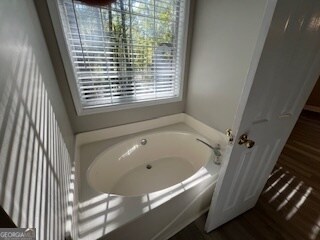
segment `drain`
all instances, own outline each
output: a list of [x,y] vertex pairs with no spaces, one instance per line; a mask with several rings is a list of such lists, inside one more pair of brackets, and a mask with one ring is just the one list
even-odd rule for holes
[[147,166],[146,164],[146,167],[148,170],[152,168],[152,165],[148,164]]

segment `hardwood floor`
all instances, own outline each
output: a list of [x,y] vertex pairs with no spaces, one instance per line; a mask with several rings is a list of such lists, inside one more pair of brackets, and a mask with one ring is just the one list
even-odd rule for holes
[[256,206],[252,209],[208,234],[203,231],[206,217],[205,214],[170,239],[171,240],[246,240],[256,239],[267,240],[273,239],[320,240],[320,113],[303,112],[298,121],[284,149],[265,186]]

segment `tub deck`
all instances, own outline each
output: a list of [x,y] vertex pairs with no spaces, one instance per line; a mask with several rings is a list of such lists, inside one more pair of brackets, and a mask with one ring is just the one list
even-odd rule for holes
[[[209,161],[206,166],[202,168],[194,175],[183,182],[162,190],[136,197],[125,197],[102,193],[96,191],[88,185],[86,177],[86,171],[96,156],[109,147],[126,139],[145,134],[161,131],[180,131],[199,134],[197,131],[183,123],[178,123],[168,126],[115,138],[92,143],[81,146],[80,151],[80,175],[79,198],[79,239],[97,239],[103,237],[102,239],[122,239],[120,231],[121,229],[130,227],[130,225],[135,226],[135,221],[141,221],[141,216],[147,216],[149,222],[156,218],[157,210],[161,215],[161,212],[171,212],[173,218],[186,209],[190,203],[202,194],[205,194],[205,199],[198,198],[202,204],[199,211],[205,211],[209,206],[215,183],[217,180],[220,166],[214,164],[213,161]],[[157,239],[156,236],[141,237],[141,239]],[[166,221],[163,226],[158,222],[159,227],[166,228]],[[172,205],[173,209],[166,209]],[[167,203],[168,207],[164,207]],[[169,223],[172,219],[168,219]]]

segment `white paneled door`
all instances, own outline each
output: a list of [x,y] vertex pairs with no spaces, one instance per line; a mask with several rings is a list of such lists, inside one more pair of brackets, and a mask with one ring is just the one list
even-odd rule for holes
[[[212,230],[251,208],[255,205],[267,179],[279,156],[320,73],[320,0],[268,0],[266,4],[266,10],[261,32],[251,67],[233,128],[236,133],[233,145],[228,146],[219,178],[213,198],[205,228],[207,232]],[[247,140],[240,146],[239,139],[242,134],[247,134]]]

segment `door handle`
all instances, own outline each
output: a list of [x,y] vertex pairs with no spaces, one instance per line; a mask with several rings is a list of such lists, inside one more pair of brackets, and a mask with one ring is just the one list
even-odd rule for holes
[[242,134],[239,139],[239,142],[237,142],[241,145],[243,145],[243,144],[248,148],[252,148],[254,146],[255,142],[249,139],[248,138],[247,134]]

